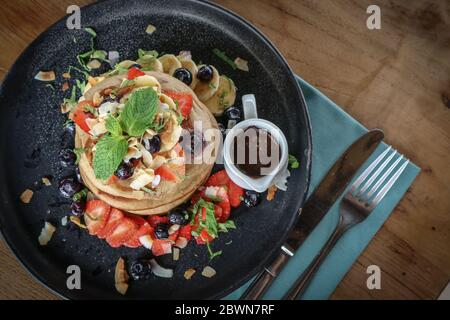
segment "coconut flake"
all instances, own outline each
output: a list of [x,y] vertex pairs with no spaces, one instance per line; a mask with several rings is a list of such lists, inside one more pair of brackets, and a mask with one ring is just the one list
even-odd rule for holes
[[52,236],[56,229],[51,223],[47,222],[45,222],[45,224],[38,238],[39,243],[41,246],[45,246],[51,240]]
[[69,88],[69,84],[67,81],[63,83],[62,87],[62,91],[67,91]]
[[56,76],[54,71],[40,71],[36,74],[35,78],[36,80],[43,81],[55,81]]
[[192,56],[191,51],[180,51],[178,58],[181,60],[191,60],[192,58]]
[[51,181],[48,179],[50,178],[44,177],[41,179],[43,184],[46,186],[51,186]]
[[34,194],[33,190],[27,189],[21,194],[20,199],[21,201],[26,204],[30,203],[31,200]]
[[108,101],[103,103],[98,107],[99,117],[104,118],[111,114],[115,114],[119,105],[117,102],[112,102]]
[[152,182],[152,188],[156,188],[159,184],[161,181],[161,176],[159,175],[155,175],[155,177]]
[[71,76],[69,72],[66,72],[62,74],[62,77],[67,79],[71,78]]
[[195,274],[196,270],[192,268],[188,269],[184,272],[184,277],[186,280],[190,280],[194,274]]
[[126,294],[128,287],[128,283],[127,283],[129,278],[128,274],[125,269],[125,263],[123,258],[119,258],[116,265],[115,270],[115,278],[114,276],[116,290],[123,295]]
[[209,278],[210,278],[216,275],[216,271],[211,267],[210,266],[206,266],[203,270],[202,272],[202,276]]
[[61,224],[62,226],[66,226],[68,224],[68,220],[67,216],[65,216],[61,218]]
[[146,248],[150,250],[152,249],[153,240],[150,235],[145,235],[140,237],[139,236],[139,240],[142,245]]
[[173,226],[172,224],[168,230],[169,235],[170,235],[176,232],[180,229],[180,225],[174,224]]
[[138,170],[136,178],[130,183],[130,187],[135,190],[139,190],[152,182],[154,178],[154,172],[152,175],[152,171],[147,170],[147,171],[142,170]]
[[248,72],[249,70],[248,63],[249,62],[239,57],[237,57],[234,61],[235,64],[237,68],[238,69],[242,71]]
[[164,268],[158,264],[156,260],[155,259],[151,259],[150,262],[153,274],[154,274],[159,277],[166,278],[172,278],[173,276],[173,271],[172,269]]
[[186,238],[184,237],[178,237],[176,241],[175,246],[181,249],[185,248],[186,247],[188,242]]
[[178,261],[180,256],[180,249],[175,247],[173,249],[173,259],[174,261]]
[[266,198],[269,202],[270,201],[274,199],[277,189],[278,188],[274,185],[272,185],[272,186],[268,188],[268,190]]
[[152,34],[156,31],[156,27],[154,25],[150,24],[149,24],[146,29],[146,33],[148,34]]
[[81,223],[80,219],[78,217],[74,216],[70,216],[70,221],[79,227],[83,229],[87,229],[87,226]]

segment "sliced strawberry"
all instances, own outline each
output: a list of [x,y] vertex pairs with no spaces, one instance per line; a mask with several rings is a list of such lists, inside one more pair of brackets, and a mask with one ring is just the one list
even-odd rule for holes
[[206,244],[206,240],[205,242],[200,236],[198,236],[194,237],[195,240],[197,245],[202,245]]
[[108,237],[121,222],[124,217],[124,215],[122,211],[118,209],[112,207],[108,219],[104,227],[101,231],[97,233],[97,236],[102,239]]
[[218,206],[220,206],[222,210],[222,212],[219,220],[217,221],[221,222],[225,222],[229,217],[231,212],[231,207],[227,192],[226,191],[222,186],[219,190],[218,195],[221,200],[218,204]]
[[136,78],[137,77],[145,75],[146,74],[139,69],[135,67],[128,69],[127,78],[128,80],[132,80]]
[[187,119],[191,111],[193,104],[193,98],[191,94],[187,93],[178,92],[170,91],[164,91],[164,93],[178,103],[178,106],[181,113],[184,118]]
[[71,116],[71,118],[81,129],[87,133],[89,133],[90,129],[86,122],[86,120],[90,118],[94,118],[94,116],[91,112],[87,111],[86,107],[93,107],[93,103],[90,101],[84,100],[86,101],[81,101],[76,107],[75,111],[74,112]]
[[205,185],[206,186],[228,186],[230,179],[227,174],[225,170],[221,170],[211,176],[207,181]]
[[216,204],[214,204],[214,212],[216,219],[216,220],[220,221],[223,214],[223,208]]
[[230,181],[228,185],[228,192],[230,203],[232,207],[237,207],[241,204],[241,200],[244,194],[244,190],[236,184],[230,179]]
[[125,246],[132,248],[136,248],[141,246],[142,245],[140,241],[139,240],[140,237],[144,235],[148,235],[152,236],[153,234],[153,229],[147,221],[141,217],[135,216],[129,216],[129,218],[133,220],[138,226],[138,230],[131,239],[126,242]]
[[158,256],[159,256],[171,253],[172,251],[172,245],[171,241],[167,240],[159,239],[155,239],[154,241],[153,239],[152,250],[153,255]]
[[155,175],[160,175],[160,176],[162,180],[171,181],[177,183],[181,181],[180,177],[177,174],[177,173],[166,165],[162,165],[155,170]]
[[84,219],[87,227],[91,235],[95,235],[101,231],[105,226],[109,216],[111,207],[106,203],[100,200],[91,200],[87,202],[86,206]]
[[186,238],[179,236],[175,244],[175,246],[181,249],[185,248],[187,246],[188,240]]
[[177,230],[171,234],[169,235],[168,240],[174,241],[172,242],[174,243],[176,242],[179,235],[179,231],[180,233],[179,229]]
[[156,228],[157,225],[161,223],[169,223],[169,220],[167,216],[152,215],[148,217],[148,221],[152,228]]
[[191,234],[192,226],[190,225],[185,225],[181,227],[179,231],[179,238],[182,237],[188,240],[192,239],[191,238]]
[[133,237],[138,230],[138,226],[131,218],[124,217],[121,222],[114,230],[106,239],[109,245],[114,248],[119,247],[124,244]]

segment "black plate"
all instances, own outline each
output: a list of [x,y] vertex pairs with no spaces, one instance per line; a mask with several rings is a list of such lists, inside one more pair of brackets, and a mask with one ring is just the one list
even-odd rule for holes
[[[246,282],[259,271],[276,252],[287,235],[304,200],[309,184],[311,156],[311,136],[309,120],[303,96],[287,63],[270,42],[252,26],[236,15],[216,5],[204,2],[175,0],[167,1],[117,1],[100,2],[83,8],[81,13],[83,27],[92,26],[97,32],[96,48],[119,51],[121,59],[136,58],[138,48],[155,49],[161,52],[176,53],[182,50],[191,50],[194,59],[215,65],[221,73],[230,76],[238,86],[237,107],[242,94],[254,93],[257,99],[260,117],[274,122],[283,130],[288,140],[290,152],[300,160],[301,168],[292,171],[288,192],[278,192],[274,201],[265,201],[254,209],[239,208],[231,213],[239,229],[222,235],[212,246],[224,252],[210,264],[217,270],[217,275],[209,280],[200,275],[201,269],[209,262],[206,248],[192,245],[181,251],[181,259],[175,265],[175,279],[169,280],[155,277],[146,282],[133,282],[125,298],[197,298],[202,299],[223,297]],[[60,219],[69,212],[69,206],[58,196],[57,185],[58,180],[73,173],[73,169],[61,167],[57,159],[59,150],[72,144],[63,133],[64,116],[60,112],[59,103],[68,93],[61,93],[61,75],[69,65],[76,65],[76,55],[89,49],[89,38],[83,30],[67,30],[63,18],[35,40],[20,56],[4,80],[0,93],[0,155],[1,229],[6,241],[23,264],[36,278],[64,297],[78,299],[121,298],[114,288],[113,274],[115,262],[121,255],[131,259],[146,254],[144,249],[112,249],[103,241],[91,236],[69,223],[68,227],[61,226]],[[213,47],[225,50],[230,57],[241,57],[249,61],[250,73],[232,69],[212,54]],[[80,265],[82,272],[82,290],[68,290],[66,286],[66,268],[73,264]],[[48,246],[40,248],[37,239],[45,220],[57,225],[57,230]],[[58,74],[55,93],[41,81],[32,80],[39,70],[53,70]],[[27,188],[35,189],[35,193],[31,203],[27,205],[20,203],[19,196]],[[34,184],[47,174],[53,175],[53,186],[39,187]],[[188,282],[182,276],[186,268],[198,268],[198,273]],[[145,28],[150,23],[158,27],[153,35],[145,34]],[[172,266],[171,258],[167,257],[160,263]]]

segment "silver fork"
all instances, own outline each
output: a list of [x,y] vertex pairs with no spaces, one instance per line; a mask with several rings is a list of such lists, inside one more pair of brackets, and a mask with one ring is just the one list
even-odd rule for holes
[[[349,190],[344,196],[340,206],[339,215],[339,221],[333,233],[328,240],[319,253],[282,299],[293,300],[302,295],[320,266],[334,246],[346,231],[355,225],[360,223],[365,220],[392,187],[404,170],[410,161],[402,156],[404,155],[399,155],[396,160],[392,162],[394,156],[399,154],[390,145],[383,153],[379,155],[355,181],[351,186]],[[386,172],[382,173],[386,168]]]

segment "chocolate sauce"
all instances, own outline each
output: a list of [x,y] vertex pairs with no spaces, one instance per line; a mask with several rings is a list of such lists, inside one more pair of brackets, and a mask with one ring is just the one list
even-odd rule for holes
[[254,126],[250,126],[236,136],[235,137],[231,148],[232,159],[235,165],[240,171],[249,176],[255,178],[270,174],[277,166],[281,158],[281,149],[279,145],[268,130],[260,128]]

